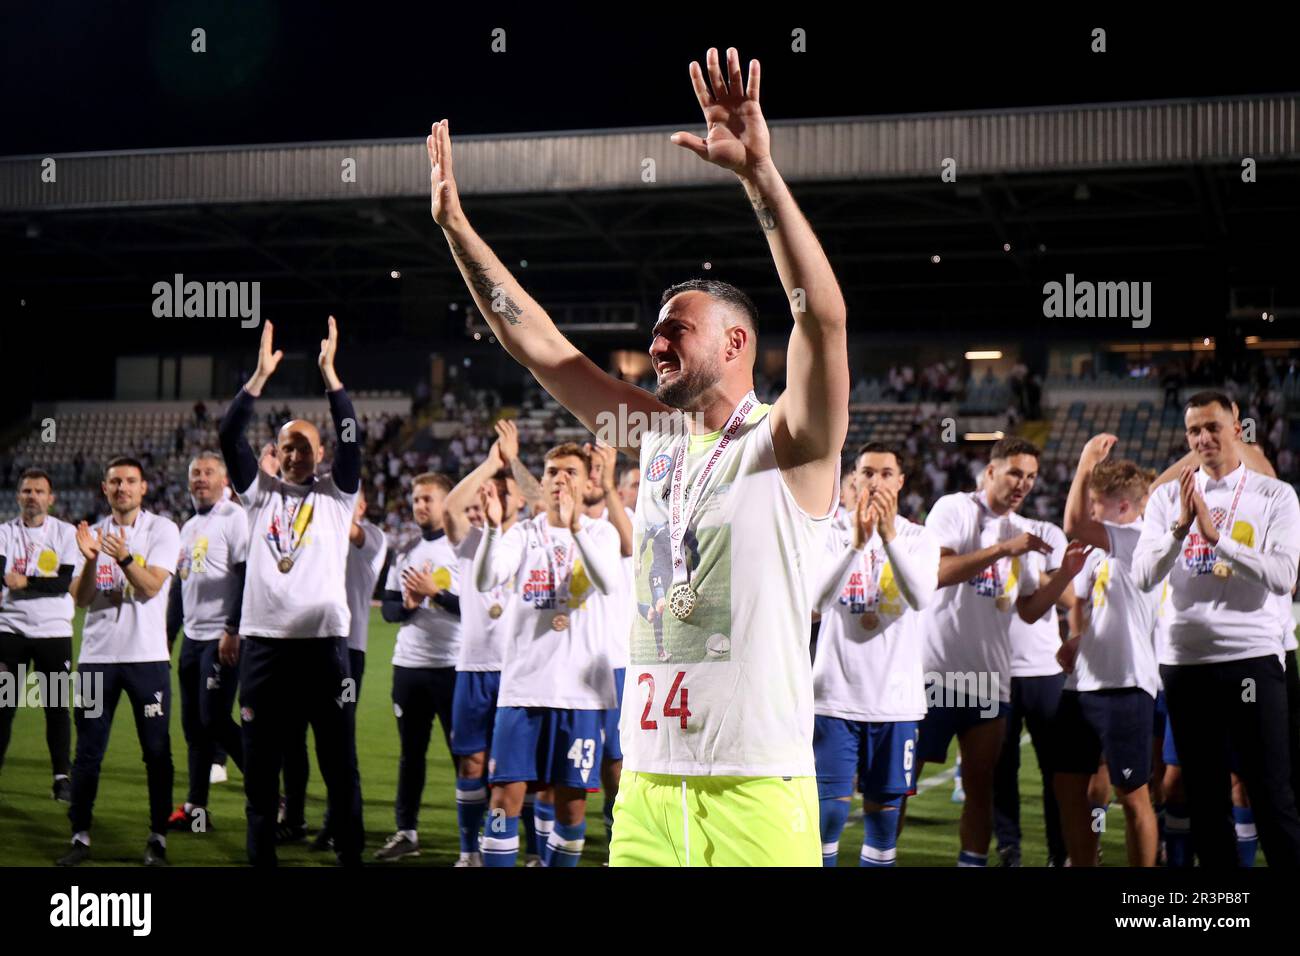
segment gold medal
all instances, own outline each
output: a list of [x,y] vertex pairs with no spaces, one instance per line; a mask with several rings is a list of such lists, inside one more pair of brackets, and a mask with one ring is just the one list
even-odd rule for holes
[[1011,607],[1011,598],[1007,595],[1003,594],[996,597],[995,605],[998,611],[1003,612],[1009,611]]
[[503,612],[503,609],[500,604],[493,604],[488,612],[490,618],[494,620],[500,618]]
[[570,621],[568,615],[560,613],[554,616],[551,622],[552,629],[558,632],[568,629]]
[[879,625],[879,616],[873,611],[869,611],[862,614],[859,619],[861,627],[867,631],[875,631]]
[[688,619],[695,609],[698,602],[698,594],[689,584],[683,583],[674,586],[669,595],[669,608],[672,614],[678,619],[684,621]]
[[293,558],[289,556],[283,556],[277,563],[278,570],[282,573],[289,573],[294,564]]
[[1212,572],[1215,576],[1221,579],[1226,579],[1232,576],[1232,569],[1226,562],[1218,561],[1213,565]]

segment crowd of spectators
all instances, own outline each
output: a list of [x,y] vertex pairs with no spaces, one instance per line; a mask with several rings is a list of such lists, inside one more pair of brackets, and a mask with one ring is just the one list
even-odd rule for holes
[[[443,472],[456,479],[477,465],[494,440],[493,422],[504,413],[518,416],[522,461],[537,475],[546,449],[569,434],[580,439],[575,421],[527,376],[523,378],[517,402],[507,408],[499,391],[471,386],[466,374],[455,374],[439,396],[423,389],[411,416],[361,415],[359,429],[364,446],[362,479],[371,519],[383,527],[393,547],[401,547],[419,535],[410,512],[409,493],[413,477],[425,471]],[[1009,428],[1024,418],[1038,418],[1041,383],[1023,366],[1016,366],[1006,380],[995,380],[990,370],[960,383],[954,361],[921,368],[896,364],[881,381],[886,399],[915,406],[916,416],[904,444],[908,480],[899,511],[920,522],[938,496],[974,488],[985,463],[988,445],[943,442],[936,403],[958,401],[974,389],[1000,386],[1010,398],[1005,411]],[[1223,388],[1239,403],[1243,420],[1284,480],[1300,482],[1300,461],[1289,433],[1288,406],[1300,398],[1300,362],[1267,361],[1229,365],[1204,361],[1188,368],[1150,369],[1150,382],[1176,381],[1179,388],[1202,385]],[[149,486],[145,507],[181,523],[191,513],[186,468],[197,451],[217,448],[215,415],[200,401],[184,424],[124,452],[141,459]],[[107,511],[97,483],[105,463],[78,453],[55,479],[62,503],[55,512],[70,520],[91,519]],[[1036,487],[1022,511],[1029,516],[1059,520],[1073,472],[1073,462],[1044,462]],[[268,405],[249,438],[256,444],[269,440],[294,411],[287,405]],[[21,455],[0,454],[0,487],[11,489],[26,463]],[[773,401],[784,384],[759,375],[756,389],[761,400]],[[854,401],[859,401],[869,379],[860,379],[854,386]],[[1171,449],[1166,466],[1182,453]],[[327,461],[333,437],[326,431]]]

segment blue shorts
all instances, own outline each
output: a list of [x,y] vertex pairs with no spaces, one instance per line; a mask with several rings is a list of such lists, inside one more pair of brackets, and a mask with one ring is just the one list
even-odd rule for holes
[[918,759],[927,763],[944,763],[947,759],[949,746],[954,736],[958,737],[967,730],[986,722],[1003,718],[1009,706],[1007,702],[995,701],[986,709],[977,705],[943,706],[931,707],[920,724],[917,748]]
[[536,707],[498,707],[496,714],[489,765],[489,782],[493,784],[525,781],[588,790],[599,785],[602,754],[602,728],[605,710],[579,710]]
[[624,690],[625,668],[617,668],[613,670],[618,707],[604,711],[604,733],[603,755],[605,761],[621,761],[623,757],[619,727]]
[[1155,740],[1163,740],[1167,723],[1167,708],[1163,688],[1157,692],[1153,717],[1152,735]]
[[452,709],[451,749],[455,756],[464,756],[489,751],[497,707],[501,671],[458,671],[456,675]]
[[860,792],[871,802],[882,803],[910,792],[914,786],[914,761],[919,722],[913,721],[865,722],[816,714],[814,724],[814,752],[819,800],[850,797],[853,791],[853,777],[856,772]]
[[1122,688],[1082,692],[1063,691],[1055,722],[1056,752],[1053,759],[1054,768],[1059,772],[1091,775],[1096,772],[1104,752],[1112,785],[1127,793],[1148,783],[1151,772],[1151,728],[1155,703],[1150,694],[1140,688]]

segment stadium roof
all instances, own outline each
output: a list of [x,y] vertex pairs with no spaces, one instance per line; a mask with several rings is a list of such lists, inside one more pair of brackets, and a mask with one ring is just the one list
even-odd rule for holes
[[[774,155],[831,256],[855,317],[864,331],[993,328],[1043,334],[1042,284],[1071,273],[1086,279],[1153,281],[1161,336],[1200,334],[1203,323],[1221,321],[1231,300],[1275,307],[1300,302],[1294,274],[1300,206],[1300,94],[773,123]],[[3,300],[7,312],[19,298],[32,315],[93,327],[106,320],[138,320],[138,339],[151,347],[185,349],[210,332],[151,316],[152,285],[180,273],[190,280],[261,280],[264,315],[317,320],[326,311],[381,320],[391,341],[465,340],[464,286],[427,211],[427,160],[419,141],[364,142],[56,155],[57,182],[41,183],[41,156],[0,159],[0,251],[13,278]],[[667,128],[458,138],[457,171],[473,222],[542,303],[563,317],[646,324],[663,287],[691,275],[712,274],[748,289],[776,327],[789,322],[763,236],[731,178],[667,142]],[[1242,182],[1242,157],[1257,161],[1257,183]],[[357,160],[357,182],[343,182],[342,160]],[[943,159],[956,159],[956,182],[941,181]],[[655,159],[654,182],[643,181],[646,158]]]

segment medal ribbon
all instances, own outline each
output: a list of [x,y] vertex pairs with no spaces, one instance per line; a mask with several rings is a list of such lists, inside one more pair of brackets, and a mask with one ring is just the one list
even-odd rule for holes
[[[276,533],[268,542],[277,558],[287,557],[294,562],[303,544],[303,536],[313,514],[313,507],[311,501],[315,493],[314,489],[308,492],[302,501],[292,512],[292,521],[290,521],[288,498],[281,485],[279,492],[281,501],[278,518]],[[286,526],[289,530],[290,549],[286,552],[283,538]]]
[[1222,531],[1230,536],[1235,516],[1245,486],[1248,470],[1242,465],[1242,474],[1237,483],[1230,509],[1221,525],[1216,525],[1216,529]]
[[684,475],[690,438],[689,434],[681,439],[675,452],[672,475],[670,481],[670,499],[669,518],[670,546],[673,564],[673,588],[690,580],[684,553],[684,535],[692,517],[702,498],[705,484],[743,425],[758,401],[753,389],[740,402],[730,417],[728,425],[715,443],[707,461],[692,486],[689,499],[685,500],[685,486]]
[[[1018,577],[1015,571],[1016,561],[1015,557],[996,560],[991,566],[994,589],[999,597],[1008,596]],[[1006,522],[1014,529],[1014,525],[1010,524],[1008,516],[996,516],[984,501],[984,492],[975,492],[973,496],[982,513],[986,514],[993,518]],[[1007,563],[1007,574],[1005,579],[1002,572],[1002,563],[1005,559]]]

